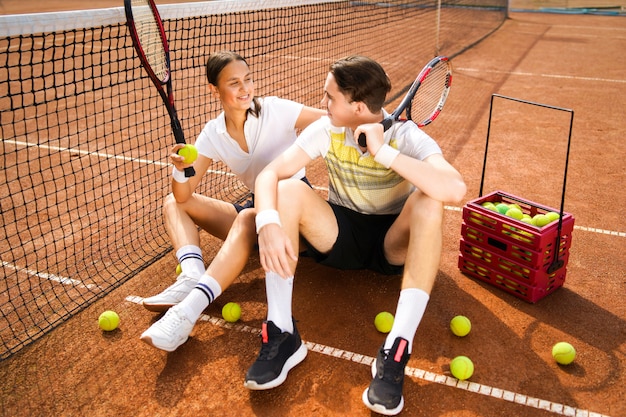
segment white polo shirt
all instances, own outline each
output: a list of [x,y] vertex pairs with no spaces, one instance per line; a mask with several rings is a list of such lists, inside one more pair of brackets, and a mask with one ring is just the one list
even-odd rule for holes
[[[198,153],[208,158],[225,163],[234,174],[253,192],[256,178],[263,168],[290,146],[296,140],[296,131],[295,124],[304,106],[296,102],[272,96],[258,99],[261,105],[261,111],[258,118],[248,114],[244,127],[244,132],[249,152],[245,152],[227,132],[224,112],[206,124],[195,142]],[[302,169],[292,177],[301,178],[305,176],[305,170]]]

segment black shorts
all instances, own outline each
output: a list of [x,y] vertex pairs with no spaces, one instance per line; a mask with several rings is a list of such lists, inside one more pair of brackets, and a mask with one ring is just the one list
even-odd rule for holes
[[[245,209],[254,207],[254,194],[250,192],[250,198],[246,200],[239,203],[233,203],[234,206],[237,212],[238,213]],[[306,177],[302,177],[301,180],[311,187],[312,187],[310,183]]]
[[310,243],[306,242],[308,250],[308,255],[321,264],[335,268],[348,270],[359,269],[369,269],[385,275],[400,275],[403,271],[403,266],[389,264],[384,255],[384,240],[386,233],[396,219],[398,215],[380,215],[362,214],[347,208],[329,203],[336,217],[339,230],[337,240],[328,254],[321,253],[313,247]]

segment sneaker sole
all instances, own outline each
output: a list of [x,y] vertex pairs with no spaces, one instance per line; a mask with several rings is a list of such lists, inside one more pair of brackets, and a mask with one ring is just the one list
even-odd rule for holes
[[165,312],[170,308],[176,305],[177,304],[150,304],[143,302],[142,303],[143,307],[148,310],[148,311],[161,313]]
[[292,369],[300,363],[306,358],[307,354],[307,348],[303,342],[300,347],[285,363],[281,372],[275,379],[263,384],[259,384],[255,381],[244,381],[244,387],[251,390],[265,390],[274,388],[284,383],[290,370]]
[[379,404],[371,404],[368,397],[369,387],[363,392],[362,399],[363,403],[371,410],[379,414],[391,416],[399,414],[402,410],[404,405],[404,400],[402,395],[400,402],[396,408],[392,409],[386,409],[383,405]]
[[167,352],[172,352],[174,351],[188,340],[188,337],[184,339],[181,343],[177,345],[172,348],[162,346],[158,346],[158,345],[154,343],[151,337],[146,335],[147,336],[141,335],[140,340],[153,347]]

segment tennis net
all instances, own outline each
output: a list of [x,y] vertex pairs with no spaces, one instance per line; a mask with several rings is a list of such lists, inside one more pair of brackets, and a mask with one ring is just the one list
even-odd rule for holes
[[[0,286],[0,360],[7,358],[172,251],[161,217],[161,203],[169,191],[170,172],[166,160],[173,141],[165,108],[136,58],[125,22],[123,7],[109,9],[0,17],[0,133],[2,140],[0,176],[0,260],[2,264]],[[506,0],[393,1],[293,0],[258,1],[228,0],[159,6],[170,42],[174,86],[179,116],[188,140],[192,142],[207,121],[219,114],[220,106],[207,92],[204,62],[214,50],[231,49],[246,57],[255,75],[257,95],[277,95],[317,107],[329,63],[352,52],[370,56],[383,64],[394,86],[389,102],[402,95],[418,70],[435,54],[457,55],[497,29],[506,17]],[[222,164],[215,163],[203,180],[199,193],[234,202],[247,198],[249,192]]]

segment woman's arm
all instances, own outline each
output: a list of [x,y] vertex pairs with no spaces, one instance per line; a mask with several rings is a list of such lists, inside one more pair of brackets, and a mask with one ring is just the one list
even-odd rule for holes
[[312,107],[304,106],[297,120],[295,125],[296,129],[302,130],[303,129],[313,122],[317,120],[321,117],[327,114],[325,110],[317,109]]

